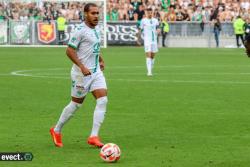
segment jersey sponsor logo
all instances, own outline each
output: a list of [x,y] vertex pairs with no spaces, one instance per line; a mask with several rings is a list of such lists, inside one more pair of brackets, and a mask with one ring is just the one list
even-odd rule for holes
[[85,89],[84,86],[78,85],[74,86],[76,87],[76,92],[78,96],[82,96],[84,92]]
[[100,43],[99,42],[94,44],[93,53],[95,54],[99,54],[100,50]]
[[55,23],[53,22],[49,24],[45,23],[40,23],[42,22],[38,23],[37,22],[38,32],[38,37],[39,41],[43,42],[44,43],[48,44],[52,42],[56,39],[56,30]]

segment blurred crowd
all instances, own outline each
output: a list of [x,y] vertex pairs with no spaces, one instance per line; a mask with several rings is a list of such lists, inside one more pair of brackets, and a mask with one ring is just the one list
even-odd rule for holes
[[210,21],[219,17],[220,21],[225,22],[229,22],[235,20],[239,14],[242,18],[246,19],[250,17],[250,0],[108,0],[107,9],[107,15],[109,20],[117,21],[118,20],[139,20],[143,17],[145,8],[152,8],[154,12],[154,16],[160,20],[166,19],[168,21],[198,21],[203,22]]
[[[14,1],[4,2],[0,3],[0,20],[2,19],[23,20],[44,20],[46,21],[55,20],[61,15],[66,18],[67,21],[78,21],[83,20],[83,13],[84,5],[86,4],[85,2],[77,1],[60,2],[52,1],[45,1],[37,0],[35,3],[34,1],[26,2],[17,1],[13,0]],[[104,12],[99,12],[102,13]]]
[[[250,18],[250,0],[107,0],[107,10],[106,17],[108,21],[122,21],[127,20],[134,21],[141,20],[145,15],[145,9],[151,7],[154,12],[154,16],[160,20],[175,21],[195,21],[204,22],[219,18],[221,22],[229,22],[235,20],[238,15],[245,19]],[[4,1],[0,1],[0,20],[8,19],[17,20],[56,20],[60,13],[65,17],[67,21],[76,21],[83,20],[83,10],[85,3],[80,1],[56,2],[58,1],[43,1],[39,0],[35,1],[23,1],[23,2],[15,0],[11,1]]]

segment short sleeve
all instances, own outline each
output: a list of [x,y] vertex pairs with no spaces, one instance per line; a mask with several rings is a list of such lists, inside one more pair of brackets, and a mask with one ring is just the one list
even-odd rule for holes
[[77,49],[79,45],[83,38],[83,35],[79,32],[81,31],[75,31],[70,38],[69,43],[68,41],[68,46],[73,47],[71,48]]

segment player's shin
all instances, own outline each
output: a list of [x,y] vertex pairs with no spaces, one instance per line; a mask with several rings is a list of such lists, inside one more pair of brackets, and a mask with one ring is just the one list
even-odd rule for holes
[[107,103],[108,101],[107,96],[103,96],[105,97],[98,98],[96,101],[96,106],[94,112],[93,120],[93,124],[92,131],[90,136],[98,136],[99,130],[101,125],[104,120],[104,115],[105,117]]
[[153,70],[154,66],[155,58],[152,58],[151,63],[151,67]]
[[60,117],[54,129],[55,132],[61,133],[62,128],[65,123],[72,117],[77,110],[77,109],[81,107],[82,104],[81,104],[71,101],[63,110],[63,112],[62,112]]
[[152,59],[148,57],[146,59],[146,63],[148,75],[151,75],[152,73]]

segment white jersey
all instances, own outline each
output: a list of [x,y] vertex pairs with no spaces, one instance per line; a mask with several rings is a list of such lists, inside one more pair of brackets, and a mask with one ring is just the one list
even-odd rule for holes
[[[87,68],[93,73],[100,71],[99,60],[100,48],[100,44],[101,40],[100,31],[98,27],[96,27],[93,29],[89,27],[84,23],[82,23],[78,29],[74,32],[70,39],[68,43],[68,47],[69,46],[76,49],[77,55],[77,56],[83,65]],[[78,66],[74,64],[72,68],[75,72],[81,72],[79,67]]]
[[158,44],[157,43],[157,30],[156,32],[157,26],[159,26],[159,23],[157,19],[153,18],[149,19],[150,18],[143,18],[141,22],[140,27],[143,33],[144,37],[144,45]]

